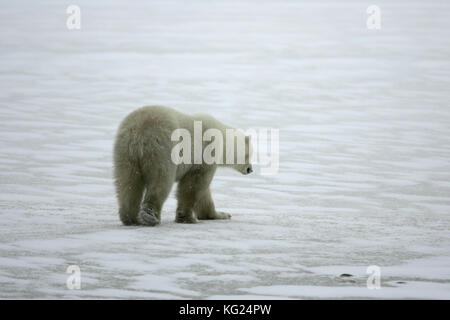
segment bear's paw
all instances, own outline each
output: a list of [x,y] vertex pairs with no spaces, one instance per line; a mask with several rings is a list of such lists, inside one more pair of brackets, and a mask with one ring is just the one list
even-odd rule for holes
[[138,216],[138,220],[140,224],[150,226],[155,226],[159,224],[160,224],[160,222],[157,216],[157,214],[155,210],[151,208],[145,208],[141,209]]

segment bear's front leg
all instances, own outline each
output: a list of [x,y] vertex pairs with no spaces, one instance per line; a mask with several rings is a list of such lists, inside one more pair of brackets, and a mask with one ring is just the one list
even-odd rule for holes
[[197,201],[194,207],[194,210],[196,214],[198,219],[202,220],[211,219],[230,219],[231,215],[227,213],[222,212],[218,212],[215,210],[215,206],[211,196],[211,193],[209,187],[204,193]]
[[177,209],[175,222],[180,223],[197,223],[197,220],[195,216],[194,215],[192,210],[185,210],[178,208]]
[[[176,213],[176,217],[175,221],[179,223],[196,223],[197,220],[194,214],[195,206],[199,199],[203,198],[204,194],[209,192],[209,186],[215,172],[216,167],[214,166],[199,165],[194,167],[179,181],[177,191],[178,207]],[[203,218],[200,214],[199,219]]]

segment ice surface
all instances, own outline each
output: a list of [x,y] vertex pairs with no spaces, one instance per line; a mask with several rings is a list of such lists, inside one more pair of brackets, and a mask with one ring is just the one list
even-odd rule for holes
[[[193,298],[295,298],[450,298],[450,63],[448,1],[376,1],[381,10],[381,30],[366,29],[368,1],[212,1],[132,1],[75,1],[81,8],[81,30],[66,30],[66,2],[54,1],[2,1],[0,28],[0,298],[148,298],[152,299]],[[192,226],[173,223],[176,203],[173,194],[165,205],[161,227],[123,227],[118,220],[112,177],[112,145],[116,129],[122,118],[136,107],[151,104],[166,104],[186,113],[207,112],[237,128],[266,127],[280,128],[280,167],[277,176],[252,175],[246,176],[220,169],[212,185],[217,208],[232,214],[231,221],[205,221]],[[366,268],[372,264],[381,267],[381,290],[366,289]],[[81,267],[81,290],[66,289],[67,267],[74,264]]]

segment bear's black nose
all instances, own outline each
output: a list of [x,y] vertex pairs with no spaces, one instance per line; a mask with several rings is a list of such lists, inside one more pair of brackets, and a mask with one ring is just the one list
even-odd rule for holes
[[250,167],[248,167],[247,170],[247,174],[249,174],[253,172],[252,168]]

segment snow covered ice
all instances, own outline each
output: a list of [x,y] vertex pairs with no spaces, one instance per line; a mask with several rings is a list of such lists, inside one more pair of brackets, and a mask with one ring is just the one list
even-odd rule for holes
[[[381,30],[368,30],[366,26],[368,1],[191,1],[74,1],[81,9],[81,30],[67,30],[67,2],[55,1],[2,1],[0,28],[0,298],[82,299],[87,298],[223,299],[236,298],[425,298],[450,299],[450,280],[450,26],[448,1],[375,1],[381,10]],[[278,175],[243,175],[219,169],[212,186],[217,209],[233,214],[231,221],[204,221],[194,225],[174,224],[175,199],[173,193],[164,206],[160,227],[123,227],[118,218],[112,178],[112,145],[118,124],[132,109],[151,104],[168,105],[186,113],[205,112],[234,127],[280,128],[280,165]],[[78,265],[81,270],[81,290],[69,290],[66,285],[68,265]],[[381,268],[381,289],[368,290],[366,269],[373,264]]]

